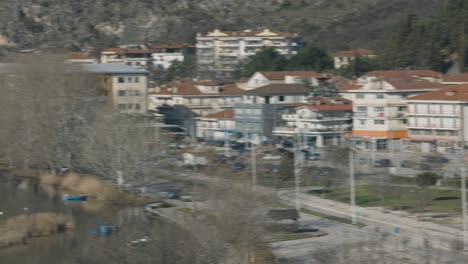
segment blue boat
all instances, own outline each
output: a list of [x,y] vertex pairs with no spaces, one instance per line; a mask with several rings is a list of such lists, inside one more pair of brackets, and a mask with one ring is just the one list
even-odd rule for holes
[[70,195],[64,195],[63,200],[65,202],[79,202],[86,201],[87,199],[87,195],[74,195],[76,196]]

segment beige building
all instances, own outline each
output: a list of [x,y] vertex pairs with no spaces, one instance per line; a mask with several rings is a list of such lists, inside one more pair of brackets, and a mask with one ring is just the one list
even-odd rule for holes
[[430,82],[422,79],[403,75],[404,76],[389,76],[377,78],[370,81],[363,85],[352,85],[349,90],[341,90],[340,93],[343,97],[353,102],[353,129],[351,139],[354,145],[359,149],[375,151],[376,150],[391,150],[399,148],[402,139],[407,138],[407,119],[406,114],[407,108],[405,99],[420,94],[442,88],[443,84]]
[[261,31],[252,31],[248,30],[239,32],[225,31],[215,30],[204,35],[198,33],[196,38],[197,60],[197,66],[200,77],[205,78],[220,78],[225,77],[230,78],[232,74],[237,68],[240,62],[244,59],[253,55],[265,46],[270,46],[275,48],[277,52],[287,57],[296,54],[301,45],[299,37],[295,34],[280,32],[274,32],[267,29]]
[[99,80],[100,85],[103,90],[103,95],[105,95],[110,103],[121,113],[130,114],[143,114],[147,112],[147,81],[148,72],[144,70],[138,69],[122,64],[83,64],[82,66],[84,71],[89,73],[96,74]]
[[342,51],[338,51],[335,53],[334,60],[334,68],[337,69],[348,66],[357,56],[359,56],[367,58],[373,58],[377,56],[375,52],[373,51],[361,48],[360,48],[355,49]]
[[468,84],[461,84],[407,98],[408,109],[407,113],[408,117],[408,137],[403,143],[403,150],[407,151],[424,152],[437,152],[448,153],[456,151],[463,151],[468,142]]

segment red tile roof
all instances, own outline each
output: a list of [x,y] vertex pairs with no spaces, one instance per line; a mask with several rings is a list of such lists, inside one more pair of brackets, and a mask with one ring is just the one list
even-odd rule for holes
[[371,82],[378,82],[383,81],[388,83],[398,90],[404,90],[425,89],[433,89],[442,88],[446,86],[444,84],[431,82],[415,77],[407,76],[403,75],[401,76],[385,76],[374,80]]
[[234,110],[232,109],[228,109],[226,110],[225,110],[204,116],[207,118],[222,119],[234,119]]
[[376,55],[376,53],[374,51],[361,48],[359,48],[355,49],[342,51],[337,51],[335,55],[335,56],[340,57],[354,57],[357,55]]
[[151,49],[175,49],[190,48],[194,48],[194,46],[193,45],[185,44],[163,44],[159,45],[156,45],[151,47]]
[[219,93],[223,95],[239,95],[244,93],[246,91],[238,87],[237,84],[226,84],[219,87],[220,90]]
[[459,73],[461,74],[457,74],[446,77],[443,81],[446,82],[464,82],[468,83],[468,73]]
[[332,74],[326,74],[318,73],[314,71],[261,71],[263,72],[259,72],[269,80],[283,80],[287,76],[301,77],[322,78],[332,78]]
[[461,101],[468,102],[468,84],[461,84],[459,85],[449,86],[443,89],[436,90],[412,97],[405,99],[408,100],[429,100],[452,101]]
[[244,92],[244,94],[257,95],[281,94],[307,94],[311,92],[311,90],[307,87],[301,84],[270,84],[263,86],[250,90]]
[[432,70],[383,70],[379,71],[373,71],[366,73],[366,75],[385,76],[399,76],[404,75],[409,76],[428,77],[437,78],[441,78],[444,76],[440,73]]
[[84,52],[70,52],[67,57],[68,59],[73,60],[93,60],[97,59],[97,58],[88,54]]

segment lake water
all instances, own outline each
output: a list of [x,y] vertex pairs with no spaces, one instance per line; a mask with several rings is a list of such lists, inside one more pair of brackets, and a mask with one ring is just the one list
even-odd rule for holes
[[[124,228],[130,225],[135,229],[141,229],[135,232],[135,237],[126,237],[118,242],[126,245],[130,239],[136,239],[148,229],[148,220],[144,215],[142,208],[116,208],[89,203],[84,207],[79,204],[68,205],[63,203],[60,195],[44,191],[32,181],[13,179],[8,179],[0,174],[0,213],[0,221],[5,220],[23,214],[29,214],[41,212],[51,212],[71,215],[75,221],[76,228],[65,233],[53,235],[49,237],[27,239],[26,245],[16,246],[0,250],[0,264],[53,264],[86,263],[77,259],[84,258],[91,258],[97,244],[102,246],[104,239],[93,234],[97,223],[103,222]],[[98,263],[115,263],[110,260]]]

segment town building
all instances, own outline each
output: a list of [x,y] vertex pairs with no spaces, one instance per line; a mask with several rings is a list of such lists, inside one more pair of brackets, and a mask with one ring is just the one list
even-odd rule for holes
[[183,105],[198,115],[203,116],[225,109],[234,107],[234,104],[242,101],[244,90],[238,88],[235,83],[224,83],[208,81],[201,81],[197,82],[191,81],[181,81],[177,82],[171,82],[164,85],[157,86],[149,92],[149,109],[156,109],[163,106]]
[[266,71],[264,72],[257,72],[250,77],[247,83],[247,87],[251,88],[255,88],[266,85],[271,84],[278,84],[291,83],[306,84],[310,86],[318,86],[335,77],[330,74],[322,73],[318,73],[314,71]]
[[408,117],[408,138],[403,141],[402,151],[453,153],[455,151],[463,151],[468,144],[468,84],[460,84],[429,92],[405,99],[408,105],[407,115]]
[[183,62],[188,54],[194,54],[195,47],[191,45],[185,44],[165,44],[161,45],[158,45],[150,47],[153,67],[156,68],[168,69],[172,64],[175,61]]
[[381,70],[377,71],[372,71],[365,74],[357,79],[357,83],[362,85],[370,82],[376,79],[383,77],[394,77],[405,76],[417,78],[431,82],[437,83],[441,83],[443,79],[443,74],[432,70]]
[[237,70],[240,62],[248,57],[253,55],[265,46],[270,46],[275,48],[278,53],[288,57],[297,53],[298,49],[302,46],[300,39],[297,34],[293,34],[281,32],[276,32],[265,29],[262,31],[253,31],[247,30],[239,32],[227,31],[221,31],[217,29],[204,35],[198,33],[196,38],[197,68],[199,77],[209,79],[231,78],[232,74]]
[[234,107],[235,109],[235,131],[243,136],[245,140],[253,141],[257,143],[268,140],[271,136],[273,130],[281,120],[280,110],[284,108],[288,104],[301,103],[305,103],[308,96],[312,90],[301,84],[270,84],[243,92],[242,103],[236,103]]
[[111,64],[82,64],[81,67],[84,72],[97,75],[99,85],[102,90],[102,94],[107,97],[107,102],[113,105],[120,113],[131,114],[143,114],[147,112],[147,89],[148,79],[147,81],[148,72],[141,69],[136,69],[126,65],[109,63]]
[[347,66],[350,65],[353,60],[358,56],[365,58],[374,58],[377,56],[375,52],[374,51],[361,48],[357,48],[357,49],[338,51],[335,53],[334,60],[334,67],[335,69],[339,69]]
[[401,143],[401,139],[407,138],[407,118],[406,116],[407,108],[405,99],[416,95],[442,88],[443,84],[431,82],[417,77],[403,75],[399,76],[385,76],[371,80],[363,85],[350,84],[348,88],[340,90],[340,94],[345,98],[353,102],[353,130],[350,136],[351,143],[357,148],[370,151],[383,150],[385,151],[399,149]]
[[84,52],[71,52],[67,54],[67,61],[71,63],[81,64],[84,63],[98,63],[98,59],[96,57],[92,56],[88,53]]
[[312,144],[319,147],[334,145],[338,145],[343,143],[344,134],[351,132],[352,126],[352,106],[351,101],[345,99],[338,96],[332,98],[318,97],[313,97],[308,99],[308,103],[304,104],[293,104],[281,110],[281,121],[277,123],[280,125],[275,127],[273,131],[274,136],[282,138],[294,138],[299,135],[304,138],[308,144]]
[[144,46],[140,45],[130,45],[130,46],[115,48],[110,48],[102,50],[100,58],[101,63],[114,63],[125,64],[132,67],[139,69],[148,69],[152,62],[151,51]]
[[219,141],[229,139],[234,139],[233,135],[235,126],[234,115],[234,109],[227,109],[202,117],[196,118],[196,134],[197,138],[201,138],[205,141]]

